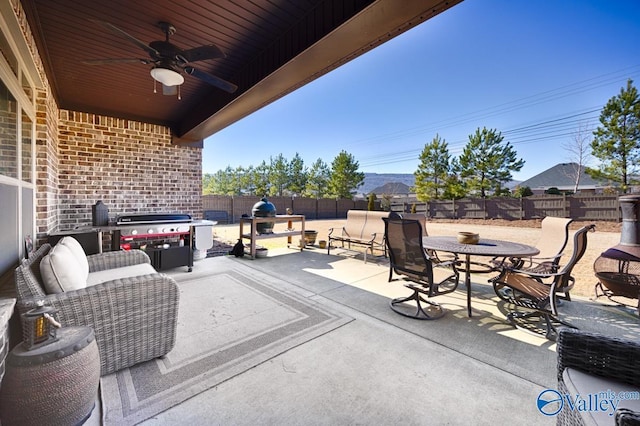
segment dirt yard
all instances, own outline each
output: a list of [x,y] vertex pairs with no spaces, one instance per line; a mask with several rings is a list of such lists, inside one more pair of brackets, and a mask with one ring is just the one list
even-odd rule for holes
[[[518,220],[514,221],[494,219],[490,220],[427,220],[426,225],[428,235],[454,235],[460,231],[478,232],[481,237],[514,241],[532,245],[536,245],[539,237],[541,220]],[[605,250],[619,243],[621,224],[612,222],[595,222],[596,228],[595,232],[588,234],[588,246],[587,251],[582,259],[575,268],[573,274],[576,280],[576,284],[572,293],[581,296],[589,297],[593,295],[596,279],[593,272],[593,264],[598,256]],[[237,241],[239,236],[239,226],[235,224],[214,226],[214,236],[215,246],[212,250],[212,255],[225,255]],[[330,228],[342,226],[346,220],[307,220],[305,229],[318,231],[317,245],[319,240],[326,240]],[[263,240],[258,243],[267,248],[285,247],[286,243],[285,237],[273,239]],[[570,229],[575,230],[593,222],[586,222],[578,221],[571,224]],[[276,224],[275,232],[286,228],[285,224]],[[486,276],[477,276],[478,283],[485,280]]]

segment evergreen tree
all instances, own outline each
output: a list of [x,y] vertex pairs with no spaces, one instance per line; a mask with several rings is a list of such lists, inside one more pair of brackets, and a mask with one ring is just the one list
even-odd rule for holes
[[270,158],[269,173],[270,195],[275,196],[283,196],[285,191],[288,187],[290,182],[289,165],[283,154],[280,154],[274,158]]
[[352,198],[355,191],[364,182],[364,173],[358,172],[359,164],[352,155],[343,150],[333,160],[331,168],[331,175],[328,183],[329,189],[329,195],[336,198]]
[[251,179],[254,185],[255,189],[255,195],[262,197],[268,195],[270,187],[269,178],[269,167],[264,159],[257,167],[253,170]]
[[612,97],[603,108],[599,119],[601,124],[594,132],[594,138],[591,143],[592,155],[602,161],[599,169],[588,169],[587,172],[593,177],[599,179],[607,179],[619,183],[623,191],[627,192],[630,181],[632,175],[636,175],[638,171],[637,165],[640,158],[640,100],[637,89],[633,85],[633,81],[629,78],[626,88],[621,89],[619,95]]
[[326,196],[328,192],[328,183],[330,175],[330,170],[328,165],[319,157],[311,166],[308,172],[304,191],[304,195],[308,197],[318,198],[322,198]]
[[288,188],[289,192],[293,195],[299,196],[303,193],[306,183],[308,176],[306,167],[304,165],[304,161],[297,152],[294,157],[289,164],[289,172],[290,182]]
[[484,127],[481,131],[479,127],[474,134],[469,136],[469,140],[458,160],[460,177],[464,179],[469,189],[478,192],[481,197],[485,197],[488,190],[492,188],[495,193],[501,193],[501,186],[512,179],[511,171],[519,171],[525,163],[522,159],[517,160],[517,153],[509,142],[503,143],[503,136],[494,129],[489,130]]
[[417,169],[414,173],[415,177],[415,188],[416,196],[419,201],[427,201],[440,198],[444,193],[450,170],[450,156],[447,143],[436,134],[431,143],[425,145],[419,157],[420,162]]

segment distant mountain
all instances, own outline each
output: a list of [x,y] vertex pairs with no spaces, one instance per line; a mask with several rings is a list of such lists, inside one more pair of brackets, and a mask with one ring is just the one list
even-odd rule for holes
[[[406,185],[411,189],[415,184],[415,177],[413,173],[406,174],[390,173],[385,174],[371,173],[365,173],[364,184],[357,188],[357,193],[365,195],[373,192],[379,195],[375,190],[386,185],[390,186],[386,184],[398,184],[398,183]],[[513,180],[504,185],[505,187],[511,189],[515,188],[521,181]]]
[[371,192],[375,189],[389,183],[400,183],[408,186],[413,187],[415,183],[415,177],[412,173],[408,174],[404,174],[390,173],[386,174],[370,173],[365,173],[364,184],[357,188],[357,192],[365,195]]

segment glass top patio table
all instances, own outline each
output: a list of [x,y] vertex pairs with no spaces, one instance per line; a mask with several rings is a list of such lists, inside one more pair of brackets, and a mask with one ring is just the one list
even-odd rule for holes
[[[526,257],[538,255],[539,251],[537,248],[525,244],[507,241],[481,238],[477,244],[467,244],[459,243],[455,236],[427,236],[423,238],[423,248],[428,249],[452,253],[465,256],[465,284],[467,291],[467,302],[468,316],[472,317],[471,298],[471,256],[506,257]],[[488,268],[486,272],[491,272]]]

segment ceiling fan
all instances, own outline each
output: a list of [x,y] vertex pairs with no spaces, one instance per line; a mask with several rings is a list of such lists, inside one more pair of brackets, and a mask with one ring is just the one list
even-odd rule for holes
[[178,92],[179,87],[184,81],[183,74],[187,74],[229,93],[233,93],[238,89],[236,85],[214,75],[193,67],[190,63],[204,60],[222,58],[226,56],[218,47],[212,44],[200,46],[187,50],[183,50],[171,43],[169,39],[176,31],[175,27],[167,22],[159,22],[158,27],[165,33],[165,40],[153,41],[147,44],[134,37],[111,23],[95,20],[100,24],[114,33],[123,37],[144,50],[149,55],[149,59],[145,58],[119,58],[88,60],[82,62],[89,65],[100,65],[120,63],[132,63],[153,64],[150,73],[153,79],[162,84],[163,94],[168,95],[174,95]]

